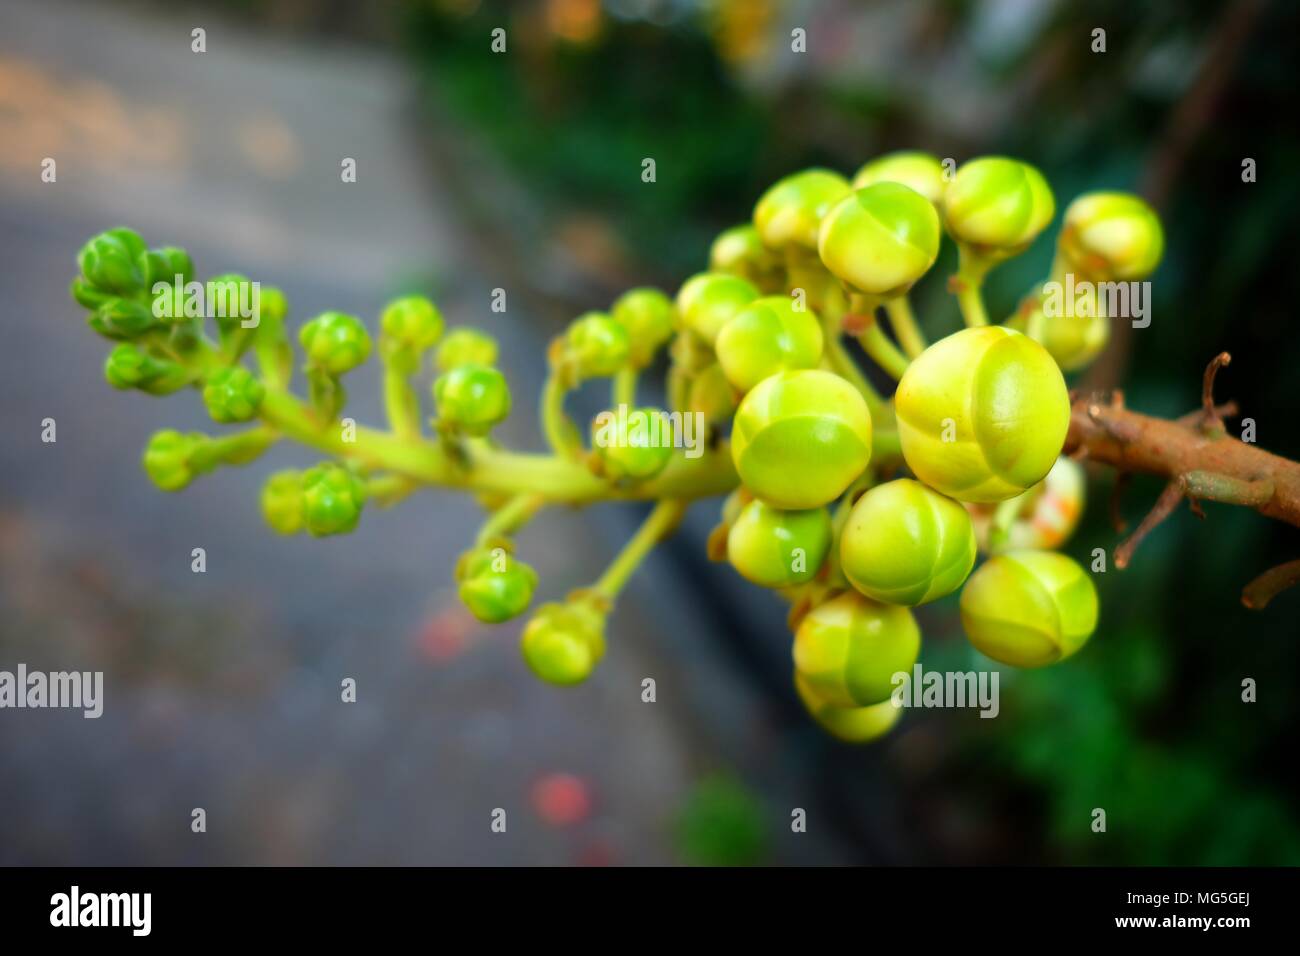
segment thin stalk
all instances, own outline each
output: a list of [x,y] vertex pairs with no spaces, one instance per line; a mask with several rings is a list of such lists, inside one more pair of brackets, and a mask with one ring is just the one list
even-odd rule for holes
[[667,499],[659,502],[594,586],[593,590],[611,602],[615,599],[637,568],[652,549],[675,529],[688,507],[686,502],[674,499]]

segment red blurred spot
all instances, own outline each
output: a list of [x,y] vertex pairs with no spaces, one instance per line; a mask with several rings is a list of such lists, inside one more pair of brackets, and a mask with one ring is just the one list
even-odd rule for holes
[[532,802],[537,813],[546,824],[556,827],[564,827],[579,823],[590,815],[592,803],[589,788],[583,780],[575,775],[563,773],[553,773],[540,778],[532,789]]
[[436,611],[426,619],[418,634],[417,644],[421,652],[431,660],[441,663],[454,659],[466,649],[471,635],[477,626],[477,622],[465,608],[457,603],[448,605]]

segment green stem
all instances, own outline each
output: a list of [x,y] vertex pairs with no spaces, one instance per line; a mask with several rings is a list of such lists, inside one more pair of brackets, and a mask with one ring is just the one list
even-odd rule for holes
[[544,434],[553,452],[565,458],[576,460],[582,458],[583,448],[576,427],[564,412],[564,402],[567,390],[560,376],[553,371],[544,385],[541,402],[541,423]]
[[632,538],[628,540],[619,554],[593,587],[594,591],[612,602],[653,547],[674,530],[687,509],[688,504],[682,500],[668,499],[659,502],[650,513]]
[[864,350],[871,359],[888,374],[896,380],[900,380],[910,364],[907,357],[884,335],[874,314],[866,316],[869,324],[857,337]]
[[926,349],[927,343],[915,319],[908,296],[904,294],[886,301],[885,308],[895,335],[909,359],[915,359]]
[[616,409],[620,405],[627,405],[631,410],[635,405],[635,396],[639,371],[629,366],[622,369],[618,372],[613,381],[612,392],[613,405]]
[[488,547],[494,539],[515,533],[527,523],[546,503],[545,496],[533,493],[526,493],[515,496],[500,506],[482,526],[477,534],[475,543],[478,548]]
[[387,508],[401,501],[416,489],[417,483],[407,476],[398,474],[386,474],[379,476],[371,477],[366,479],[367,498],[382,508]]
[[867,404],[874,423],[886,417],[886,402],[866,377],[844,347],[842,341],[842,319],[846,309],[846,301],[843,293],[828,296],[822,315],[824,353],[830,368],[857,388]]
[[386,365],[384,371],[384,399],[387,419],[394,432],[401,439],[417,439],[421,436],[419,402],[407,376],[399,372],[390,365]]
[[964,244],[959,247],[959,270],[950,283],[950,287],[955,293],[960,311],[967,327],[978,327],[988,325],[988,317],[981,291],[984,279],[992,264],[972,251]]
[[211,438],[200,444],[191,457],[190,464],[194,471],[201,473],[207,472],[222,464],[240,465],[251,462],[281,437],[273,427],[261,425],[240,433]]

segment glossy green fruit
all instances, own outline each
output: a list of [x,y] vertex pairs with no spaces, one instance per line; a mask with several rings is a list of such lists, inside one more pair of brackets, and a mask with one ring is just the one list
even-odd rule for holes
[[731,274],[746,280],[759,289],[776,291],[780,283],[781,265],[776,255],[764,245],[757,229],[751,224],[746,223],[726,230],[717,236],[710,248],[709,272]]
[[723,326],[744,308],[759,297],[759,292],[750,282],[736,276],[719,273],[701,273],[689,279],[680,289],[676,300],[678,312],[685,326],[710,346],[714,344]]
[[793,511],[819,507],[837,498],[868,465],[872,447],[872,421],[865,401],[853,386],[833,373],[821,370],[784,372],[763,380],[744,397],[734,419],[731,446],[733,460],[743,483],[758,497],[776,507]]
[[332,375],[340,375],[362,364],[369,356],[371,349],[371,340],[363,323],[355,317],[344,313],[334,311],[323,313],[304,325],[299,332],[299,340],[311,364]]
[[304,526],[312,536],[325,536],[350,532],[355,529],[366,500],[365,485],[351,470],[340,465],[328,462],[305,470],[302,476]]
[[454,367],[437,378],[432,389],[440,423],[453,427],[470,435],[479,436],[484,435],[508,416],[511,405],[510,393],[506,379],[498,369],[486,365],[462,364]]
[[203,400],[213,420],[220,423],[230,423],[247,421],[255,417],[265,394],[265,386],[248,370],[240,365],[218,369],[209,374],[203,392]]
[[816,367],[821,358],[823,347],[823,335],[817,315],[808,309],[797,309],[791,297],[780,295],[757,299],[739,312],[719,332],[715,346],[718,360],[729,382],[741,392],[747,392],[765,378],[778,372]]
[[424,296],[412,295],[394,300],[386,306],[381,315],[381,350],[384,360],[406,374],[414,374],[419,368],[421,356],[439,340],[444,328],[444,319],[434,303]]
[[477,619],[486,623],[499,623],[512,619],[528,608],[538,582],[536,571],[530,566],[517,560],[503,548],[479,548],[463,557],[457,572],[459,581],[458,592],[461,600]]
[[781,179],[766,191],[755,206],[753,222],[764,244],[769,248],[779,250],[791,247],[813,251],[817,249],[818,233],[822,219],[833,205],[845,197],[851,191],[848,181],[840,174],[829,170],[813,168]]
[[954,238],[982,251],[1013,254],[1026,248],[1049,224],[1055,213],[1055,202],[1051,189],[1042,175],[1035,167],[1017,160],[1003,157],[983,157],[963,164],[945,190],[942,203],[945,225]]
[[1082,466],[1063,454],[1056,462],[1044,480],[1025,492],[1016,517],[1007,530],[1004,542],[993,541],[993,519],[999,505],[966,505],[971,515],[977,541],[982,552],[1033,549],[1056,549],[1066,543],[1075,530],[1083,513],[1086,496],[1086,477]]
[[893,676],[900,672],[910,673],[919,656],[920,634],[911,612],[903,607],[878,603],[850,590],[818,606],[806,615],[796,631],[793,653],[796,671],[814,694],[828,705],[836,707],[863,707],[889,701],[895,687]]
[[627,329],[608,314],[594,311],[583,314],[570,325],[565,335],[565,351],[579,378],[605,377],[614,375],[629,362],[631,343]]
[[549,603],[540,607],[523,631],[521,649],[528,666],[542,680],[555,685],[573,685],[586,681],[605,653],[604,616],[585,602],[571,601],[566,603]]
[[692,379],[688,396],[689,410],[703,415],[707,422],[718,423],[730,420],[738,407],[738,398],[735,388],[728,379],[720,364],[715,362],[698,372]]
[[1063,371],[1074,371],[1087,366],[1103,351],[1109,339],[1111,319],[1095,310],[1091,315],[1044,315],[1042,292],[1034,292],[1023,299],[1015,314],[1004,325],[1027,334],[1034,326],[1039,330],[1035,338],[1051,354]]
[[900,381],[895,398],[899,435],[905,461],[919,479],[945,495],[967,502],[1001,501],[1024,491],[1047,475],[1063,446],[1069,424],[1070,403],[1060,368],[1043,347],[1019,332],[996,326],[964,329],[934,344],[912,362]]
[[179,491],[188,485],[195,476],[190,459],[206,439],[201,433],[184,434],[167,428],[154,434],[147,445],[143,458],[143,468],[156,486],[165,491]]
[[473,328],[459,327],[449,331],[439,346],[435,358],[435,365],[440,372],[446,372],[461,365],[495,365],[498,357],[498,347],[496,341],[489,335]]
[[621,325],[628,335],[630,359],[634,367],[642,368],[651,363],[657,350],[672,337],[675,327],[674,305],[671,299],[657,288],[634,288],[616,299],[611,311],[613,319]]
[[972,523],[966,509],[959,503],[912,479],[898,479],[867,490],[855,504],[841,535],[841,564],[844,574],[858,591],[880,602],[913,606],[933,601],[956,590],[965,581],[975,563],[977,548]]
[[1094,192],[1077,197],[1067,209],[1057,247],[1068,263],[1081,277],[1093,281],[1134,281],[1144,279],[1154,271],[1162,258],[1164,247],[1163,229],[1155,211],[1143,200],[1130,194],[1111,192]]
[[938,216],[931,201],[907,186],[886,180],[855,191],[831,208],[822,221],[818,248],[822,262],[829,271],[854,291],[868,295],[890,298],[904,293],[931,268],[938,254],[941,230]]
[[830,734],[847,743],[866,743],[884,736],[900,720],[901,710],[889,699],[877,704],[863,707],[839,707],[831,705],[818,696],[806,680],[796,671],[794,678],[795,687],[799,698],[816,722]]
[[1075,654],[1095,631],[1098,617],[1098,599],[1094,583],[1082,567],[1065,555],[1044,551],[1012,551],[989,559],[970,578],[963,591],[960,604],[964,629],[973,646],[990,658],[1017,667],[1037,667],[1053,663]]
[[800,511],[782,511],[755,499],[748,503],[731,524],[727,542],[727,557],[734,568],[748,580],[763,587],[780,588],[807,582],[817,574],[830,548],[832,533],[830,514],[824,507]]
[[596,417],[592,425],[592,447],[600,459],[604,476],[613,479],[644,480],[653,477],[663,470],[674,453],[674,435],[671,421],[664,410],[657,408],[638,408],[622,412],[607,411]]
[[916,151],[900,151],[887,154],[869,162],[859,169],[852,182],[853,189],[859,189],[882,182],[889,182],[901,184],[917,192],[933,204],[939,205],[946,187],[943,165],[938,158],[928,153]]
[[273,474],[264,484],[260,498],[261,509],[266,523],[279,534],[290,535],[298,533],[304,528],[305,512],[303,493],[303,474],[295,470],[285,470]]

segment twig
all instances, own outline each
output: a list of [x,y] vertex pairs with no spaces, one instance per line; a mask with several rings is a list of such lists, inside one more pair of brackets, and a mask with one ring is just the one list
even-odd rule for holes
[[1213,394],[1215,378],[1219,369],[1230,364],[1231,360],[1230,354],[1226,351],[1219,354],[1207,365],[1203,377],[1201,428],[1208,433],[1224,431],[1223,423],[1216,411]]
[[1168,483],[1151,510],[1131,535],[1116,548],[1114,554],[1114,566],[1122,570],[1129,565],[1133,553],[1144,538],[1172,513],[1183,499],[1185,494],[1182,482],[1175,480]]
[[1263,573],[1250,582],[1244,589],[1241,598],[1243,605],[1252,609],[1263,609],[1278,594],[1300,582],[1300,560],[1294,560],[1275,567]]

